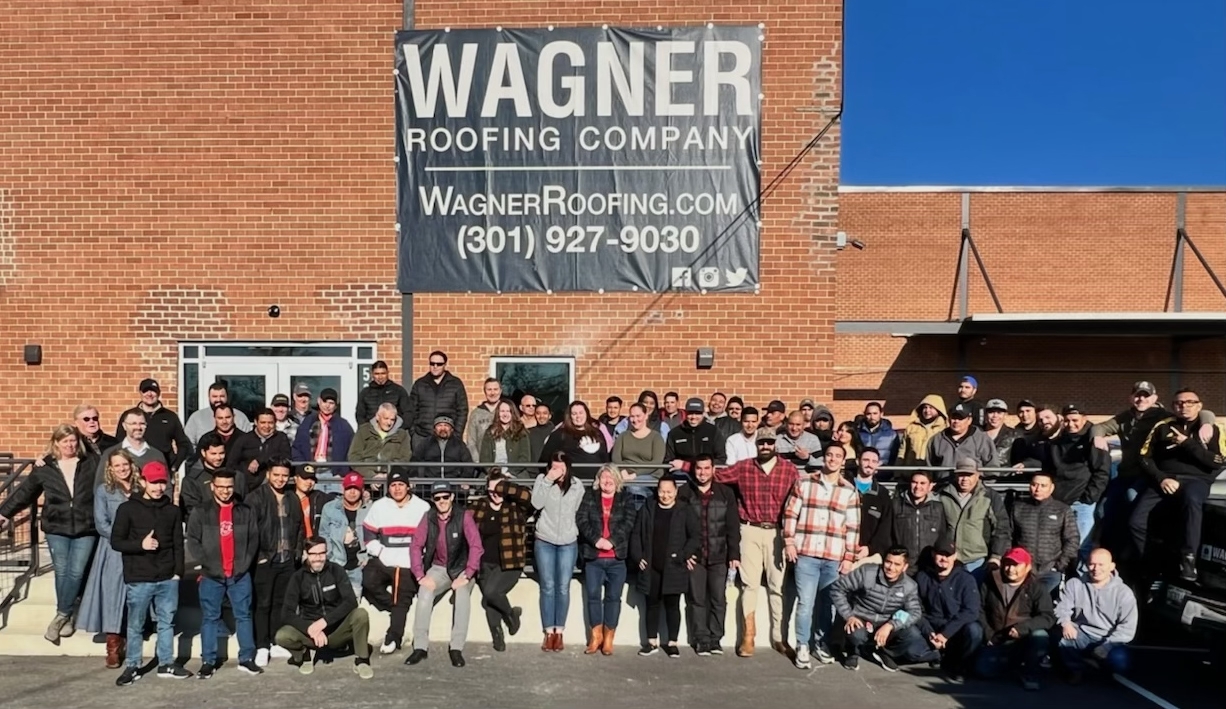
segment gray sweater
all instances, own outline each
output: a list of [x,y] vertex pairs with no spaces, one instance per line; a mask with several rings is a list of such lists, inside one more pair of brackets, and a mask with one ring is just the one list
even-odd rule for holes
[[1088,575],[1068,580],[1055,611],[1057,620],[1061,624],[1071,622],[1090,637],[1104,642],[1122,644],[1130,642],[1135,636],[1138,623],[1138,611],[1136,598],[1133,592],[1120,578],[1114,572],[1107,584],[1100,589],[1089,583]]
[[545,474],[539,474],[536,479],[532,493],[532,504],[539,512],[535,526],[535,535],[537,539],[556,545],[565,545],[577,542],[579,534],[576,522],[577,512],[584,496],[584,489],[582,481],[572,477],[569,489],[565,494],[555,483],[547,480]]
[[838,615],[845,620],[856,617],[877,627],[888,621],[893,623],[895,629],[901,629],[914,624],[920,620],[923,611],[916,582],[904,572],[899,580],[891,584],[886,580],[880,564],[865,564],[838,579],[831,587],[831,598]]

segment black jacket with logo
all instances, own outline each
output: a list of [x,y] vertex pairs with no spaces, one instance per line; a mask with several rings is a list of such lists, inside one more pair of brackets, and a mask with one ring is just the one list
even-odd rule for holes
[[[1162,420],[1155,425],[1140,450],[1142,470],[1154,484],[1180,475],[1200,478],[1211,483],[1226,466],[1226,445],[1221,426],[1214,426],[1212,437],[1207,445],[1200,441],[1198,431],[1201,424],[1198,420],[1182,421],[1173,417]],[[1187,437],[1181,444],[1175,443],[1174,430]]]
[[98,458],[88,455],[78,459],[73,488],[70,492],[57,460],[50,456],[44,457],[23,482],[0,505],[0,516],[10,519],[18,513],[36,503],[40,496],[45,497],[40,510],[41,528],[44,533],[76,538],[84,536],[96,535],[93,512],[95,485],[95,472],[98,465]]
[[[200,564],[201,575],[219,581],[225,579],[222,563],[220,514],[222,508],[211,498],[193,512],[187,522],[185,535],[187,551],[195,561]],[[231,507],[231,517],[234,551],[232,577],[237,579],[251,569],[255,562],[259,547],[259,529],[255,513],[240,501],[233,501]]]
[[325,619],[326,625],[324,633],[329,634],[335,631],[350,613],[359,607],[348,575],[344,568],[334,562],[326,562],[319,573],[312,572],[309,566],[304,566],[293,573],[287,582],[281,615],[282,621],[306,635],[310,627],[316,620]]
[[[111,541],[112,548],[121,553],[125,583],[162,582],[184,574],[184,546],[183,527],[179,508],[166,495],[156,500],[135,496],[119,506],[113,523]],[[157,550],[145,550],[142,541],[151,531],[158,544]]]
[[889,491],[874,480],[869,491],[860,493],[860,544],[869,548],[869,554],[883,554],[892,544],[894,512],[893,500]]
[[704,421],[692,428],[688,423],[682,423],[679,427],[670,430],[666,442],[665,463],[679,459],[691,465],[697,457],[704,454],[712,457],[718,467],[726,463],[726,450],[725,441],[714,424]]

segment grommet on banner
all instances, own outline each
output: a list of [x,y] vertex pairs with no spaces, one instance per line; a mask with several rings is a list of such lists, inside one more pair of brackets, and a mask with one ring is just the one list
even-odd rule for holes
[[663,29],[664,29],[662,25],[658,25],[657,27],[657,31],[663,31]]
[[765,36],[763,35],[759,35],[758,38],[760,42],[765,41]]
[[548,31],[554,31],[554,26],[552,25],[548,25],[547,27]]
[[552,289],[546,289],[546,294],[552,295],[553,293]]
[[397,155],[393,157],[393,162],[399,163],[398,162],[400,161],[400,157]]
[[765,97],[763,93],[759,93],[758,97],[759,101],[763,101]]
[[393,75],[395,76],[399,76],[399,72],[397,68],[394,68],[393,71]]
[[468,291],[466,291],[467,296],[472,294],[472,291],[470,290]]
[[708,293],[707,289],[701,289],[700,292],[701,295],[705,295]]
[[398,232],[401,230],[401,225],[398,221],[394,226],[394,230]]
[[602,296],[605,292],[605,290],[603,288],[599,288],[597,292],[599,293],[597,294],[602,294]]
[[496,26],[496,31],[500,32],[502,31],[502,27],[500,26]]
[[759,220],[755,222],[756,227],[761,228],[762,226],[762,222]]
[[713,22],[709,22],[706,26],[710,29],[714,29],[715,25]]
[[444,30],[445,33],[449,33],[451,30],[451,28],[449,27],[445,27]]
[[609,28],[610,27],[606,24],[603,24],[601,29],[607,31]]
[[639,290],[637,285],[635,285],[631,287],[632,292],[633,291],[636,292]]
[[765,29],[765,23],[759,23],[758,26],[759,29]]
[[497,289],[496,294],[501,295],[502,293],[502,291]]

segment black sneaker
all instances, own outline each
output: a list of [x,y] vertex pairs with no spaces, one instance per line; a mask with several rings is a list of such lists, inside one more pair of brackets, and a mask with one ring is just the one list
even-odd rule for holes
[[647,657],[655,654],[659,652],[661,648],[657,645],[653,645],[649,644],[641,647],[640,651],[638,653],[639,656]]
[[506,621],[508,633],[513,636],[517,634],[521,626],[521,619],[523,611],[522,607],[513,607],[512,610],[511,617]]
[[122,687],[131,685],[142,677],[137,668],[126,667],[116,681],[116,686]]
[[713,655],[722,656],[724,652],[723,648],[717,643],[713,642],[708,648],[709,654]]
[[874,650],[873,655],[874,659],[878,662],[883,669],[888,672],[897,672],[899,668],[897,664],[892,657],[882,650]]
[[504,635],[500,626],[491,627],[491,636],[493,649],[498,652],[505,652],[506,648],[506,644]]
[[1198,577],[1196,566],[1196,557],[1192,554],[1184,554],[1180,563],[1180,576],[1181,580],[1192,582],[1197,581]]
[[211,679],[215,675],[217,667],[211,663],[203,663],[197,673],[197,679],[204,680]]
[[167,679],[174,679],[178,680],[187,679],[193,677],[193,673],[176,664],[158,666],[157,675],[158,678]]
[[859,656],[856,654],[849,654],[842,660],[842,666],[849,671],[859,671]]
[[695,649],[696,654],[700,656],[711,656],[712,652],[710,643],[705,641],[699,641]]
[[667,657],[672,658],[680,658],[680,652],[679,648],[675,645],[667,645],[663,648]]
[[259,675],[264,673],[264,670],[255,664],[253,660],[247,660],[249,661],[239,663],[238,669],[243,672],[250,675]]

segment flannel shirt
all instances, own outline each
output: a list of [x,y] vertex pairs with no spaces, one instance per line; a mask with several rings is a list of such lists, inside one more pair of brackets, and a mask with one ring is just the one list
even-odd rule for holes
[[785,544],[793,544],[800,555],[836,562],[853,561],[859,545],[860,505],[859,495],[853,484],[840,476],[836,485],[827,484],[820,475],[797,481],[787,501],[784,513],[783,534]]
[[527,520],[535,511],[531,503],[532,492],[530,488],[503,480],[496,483],[495,490],[503,494],[504,500],[500,510],[490,509],[488,498],[483,497],[469,505],[478,528],[486,517],[497,516],[501,528],[498,543],[500,567],[504,570],[522,569],[526,566],[527,550],[526,540],[527,532]]
[[774,467],[769,474],[764,471],[756,458],[747,459],[716,472],[715,478],[717,482],[734,486],[737,494],[740,517],[743,524],[778,524],[788,496],[799,477],[798,469],[790,461],[777,457]]

